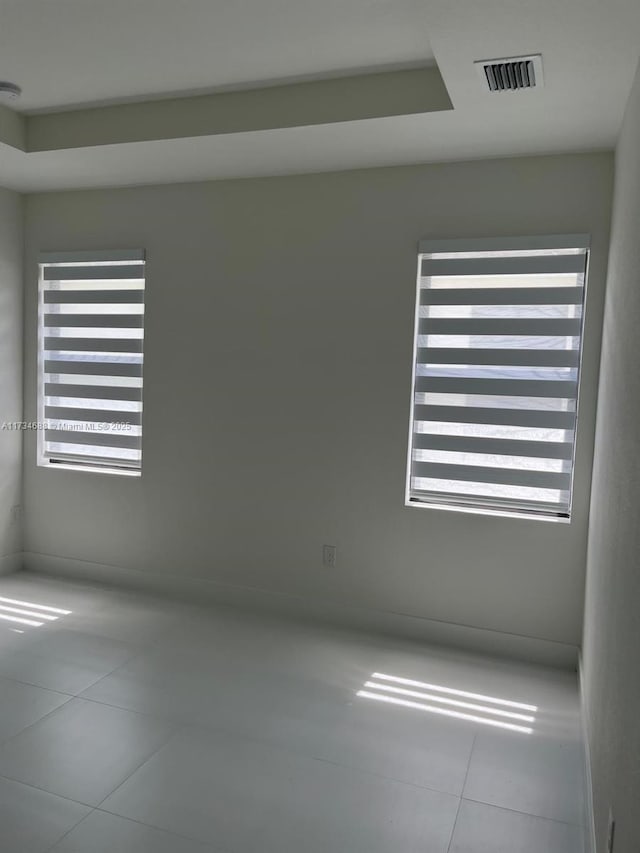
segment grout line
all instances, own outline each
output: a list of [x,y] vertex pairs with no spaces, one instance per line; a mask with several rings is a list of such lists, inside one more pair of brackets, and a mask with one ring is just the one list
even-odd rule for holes
[[85,698],[82,694],[94,687],[106,678],[116,673],[120,669],[125,666],[142,653],[141,651],[138,651],[129,657],[124,661],[116,666],[112,669],[100,676],[94,681],[89,684],[78,693],[73,695],[77,698]]
[[389,776],[385,774],[379,773],[360,767],[306,753],[300,750],[281,746],[272,742],[256,738],[249,738],[252,740],[272,748],[278,749],[296,756],[323,763],[362,775],[384,780],[401,785],[457,798],[457,795],[449,791],[444,790],[404,779],[399,779],[394,776]]
[[462,797],[465,801],[492,808],[542,820],[557,823],[566,826],[574,827],[580,829],[584,828],[582,824],[556,818],[536,814],[505,806],[487,802],[468,797]]
[[[71,798],[56,792],[2,773],[0,773],[0,778],[28,786],[60,798],[85,806],[94,810],[100,805],[152,757],[170,741],[184,727],[174,722],[172,726],[165,720],[160,720],[170,728],[170,733],[166,740],[162,743],[122,780],[97,804],[85,802]],[[70,696],[68,700],[61,705],[46,714],[40,719],[29,725],[0,745],[0,749],[4,749],[8,744],[31,728],[66,706],[71,701],[78,698],[82,701],[89,702],[93,700],[86,700],[76,696]],[[156,720],[159,719],[147,714],[141,714],[141,712],[130,712]],[[101,705],[105,703],[93,702],[91,703]],[[127,711],[127,709],[113,708],[119,710]]]
[[99,809],[106,801],[110,797],[118,790],[139,770],[154,757],[159,752],[163,749],[186,727],[184,726],[176,725],[165,741],[161,744],[148,755],[123,779],[96,805],[96,808],[106,812],[106,809]]
[[[0,749],[4,750],[5,747],[10,744],[13,740],[48,718],[52,715],[61,710],[75,697],[67,694],[61,694],[69,697],[62,703],[55,708],[49,711],[40,718],[29,724],[16,733],[0,743]],[[27,686],[35,686],[24,682],[18,682]]]
[[[17,678],[14,676],[1,675],[2,678],[14,681],[24,685],[33,687],[67,696],[70,698],[82,698],[80,693],[72,693],[56,688],[48,688],[32,681],[29,681],[24,678]],[[61,661],[51,658],[52,662],[72,665],[67,662]],[[87,690],[94,685],[97,681],[82,689]],[[39,656],[42,660],[46,662],[46,659]],[[103,676],[101,676],[98,680],[102,680]]]
[[[448,790],[373,771],[359,766],[324,757],[304,748],[287,745],[253,732],[244,732],[224,724],[190,720],[177,715],[144,711],[78,694],[70,697],[88,703],[99,705],[139,716],[150,718],[166,724],[174,729],[170,738],[182,731],[199,730],[209,734],[230,737],[250,744],[254,744],[302,758],[327,764],[356,773],[419,789],[454,797],[459,796]],[[478,733],[474,731],[470,756]],[[469,768],[468,766],[463,783],[463,790]],[[91,689],[94,685],[86,689]]]
[[85,703],[93,704],[130,714],[147,718],[155,722],[164,724],[173,729],[178,730],[190,724],[178,719],[164,715],[160,715],[145,711],[136,710],[95,699],[88,698],[80,695],[70,697]]
[[37,785],[31,782],[26,782],[8,775],[5,773],[0,773],[0,779],[1,779],[40,791],[54,797],[82,806],[91,810],[96,808],[93,804],[74,799],[70,797],[50,790]]
[[[32,783],[28,783],[4,773],[0,773],[0,777],[13,782],[31,787],[49,794],[89,808],[95,810],[125,782],[161,749],[168,744],[183,727],[176,726],[165,742],[159,745],[151,754],[147,756],[122,780],[101,800],[96,804],[90,803],[75,799],[39,786]],[[25,727],[30,728],[31,726]]]
[[[175,729],[166,742],[151,754],[96,807],[101,808],[102,804],[126,782],[130,777],[176,737],[183,732],[190,733],[199,731],[208,734],[229,737],[238,741],[263,747],[277,753],[282,753],[310,761],[316,761],[334,766],[361,775],[385,780],[393,783],[448,796],[457,796],[450,792],[377,773],[358,767],[327,759],[298,749],[292,748],[256,735],[236,731],[227,727],[182,721],[169,718],[167,721],[173,723]],[[131,712],[149,716],[144,712]]]
[[357,766],[326,758],[300,748],[287,746],[254,733],[242,732],[224,725],[191,721],[170,715],[154,714],[82,696],[74,697],[83,701],[150,718],[173,727],[174,731],[161,749],[176,735],[184,731],[202,731],[208,734],[230,737],[243,742],[265,747],[269,749],[312,761],[317,761],[359,774],[376,778],[418,789],[455,797],[458,796],[450,791],[376,772]]
[[47,853],[51,853],[51,851],[55,851],[55,849],[63,840],[92,814],[97,810],[94,806],[89,812],[76,823],[59,838],[54,842],[55,843],[44,852]]
[[[229,736],[238,740],[261,745],[271,749],[304,758],[329,764],[346,770],[416,788],[450,796],[458,796],[450,791],[368,770],[364,768],[319,756],[310,751],[285,745],[256,733],[243,732],[228,726],[214,723],[189,720],[177,715],[147,712],[79,694],[71,696],[82,701],[107,707],[156,720],[171,726],[175,729],[170,739],[179,732],[185,730],[200,730],[207,733]],[[90,690],[98,684],[101,679],[85,689]],[[473,733],[472,749],[477,734]],[[103,677],[114,674],[116,670]]]
[[[75,693],[62,690],[58,688],[45,687],[41,684],[11,675],[7,675],[0,671],[0,679],[11,680],[25,685],[34,687],[74,698],[78,698],[85,699],[81,694],[92,688],[108,676],[113,675],[116,671],[125,666],[145,651],[139,649],[112,669],[98,677],[79,692]],[[85,666],[68,661],[36,653],[26,648],[16,653],[28,653],[47,664],[54,663],[62,664],[65,666],[72,666],[88,672],[92,671],[90,666]],[[106,637],[107,641],[112,638]]]
[[463,782],[458,805],[447,849],[447,853],[450,853],[451,848],[460,812],[464,797],[463,797],[470,768],[474,749],[475,747],[477,735],[474,734],[466,770]]
[[39,690],[52,693],[63,696],[66,696],[70,698],[74,698],[74,694],[54,688],[42,686],[27,682],[9,675],[3,674],[0,670],[0,682],[4,681],[16,683],[26,686],[34,687]]
[[179,839],[192,841],[201,844],[206,849],[210,848],[211,853],[231,853],[228,850],[216,847],[212,847],[209,842],[204,842],[199,838],[178,833],[160,826],[114,812],[98,807],[94,811],[148,828],[157,831],[161,832],[169,836]]

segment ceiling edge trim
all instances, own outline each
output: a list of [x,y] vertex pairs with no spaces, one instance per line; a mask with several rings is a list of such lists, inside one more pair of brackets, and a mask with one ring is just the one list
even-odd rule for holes
[[[452,104],[439,71],[434,65],[422,68],[363,74],[253,89],[81,109],[61,112],[23,116],[5,108],[14,118],[6,120],[6,132],[27,153],[169,139],[186,138],[328,124],[377,118],[452,110]],[[4,125],[0,113],[0,140]]]

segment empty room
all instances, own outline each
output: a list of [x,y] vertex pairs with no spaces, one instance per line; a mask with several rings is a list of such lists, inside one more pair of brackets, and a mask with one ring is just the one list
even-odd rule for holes
[[628,0],[0,0],[0,852],[23,853],[640,853],[640,144],[640,3]]

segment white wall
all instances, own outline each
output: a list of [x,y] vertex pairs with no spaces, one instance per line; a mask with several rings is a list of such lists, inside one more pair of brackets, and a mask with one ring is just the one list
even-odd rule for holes
[[588,557],[584,644],[584,687],[590,740],[598,853],[605,852],[609,806],[616,822],[615,853],[640,850],[640,668],[640,380],[639,336],[640,320],[640,69],[631,95],[617,151],[611,245],[605,313]]
[[22,302],[23,220],[22,198],[15,193],[0,188],[0,574],[16,570],[21,563],[22,539],[20,515],[22,484],[22,432],[2,428],[4,424],[22,421],[22,328],[23,306]]
[[[85,560],[144,573],[212,581],[397,612],[573,644],[580,640],[595,397],[609,221],[612,161],[608,153],[397,168],[294,177],[29,196],[27,205],[28,263],[26,394],[28,417],[35,417],[36,361],[36,262],[38,249],[145,247],[148,251],[143,478],[139,480],[36,468],[34,436],[26,442],[27,565],[43,565],[37,554]],[[593,243],[573,522],[569,525],[408,508],[403,506],[417,241],[426,236],[509,235],[592,232]],[[338,568],[329,571],[321,566],[322,543],[338,546]]]

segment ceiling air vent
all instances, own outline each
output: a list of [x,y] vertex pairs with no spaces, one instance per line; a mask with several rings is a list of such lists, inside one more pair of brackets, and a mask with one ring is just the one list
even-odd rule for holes
[[535,55],[478,61],[474,63],[485,85],[490,92],[516,91],[543,87],[542,58],[539,54]]

